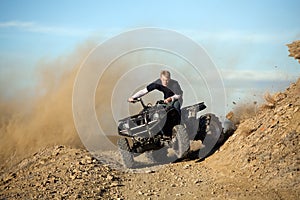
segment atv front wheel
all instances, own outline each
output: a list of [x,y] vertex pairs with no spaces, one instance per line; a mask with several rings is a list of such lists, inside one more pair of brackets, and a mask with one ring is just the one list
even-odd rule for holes
[[131,168],[132,168],[134,164],[134,159],[133,154],[134,153],[130,152],[130,147],[127,138],[120,138],[117,143],[120,154],[124,167]]
[[172,133],[174,137],[173,142],[173,143],[172,147],[174,151],[177,158],[182,158],[187,155],[188,152],[190,147],[189,138],[189,137],[184,126],[182,125],[177,125],[173,127],[173,133]]

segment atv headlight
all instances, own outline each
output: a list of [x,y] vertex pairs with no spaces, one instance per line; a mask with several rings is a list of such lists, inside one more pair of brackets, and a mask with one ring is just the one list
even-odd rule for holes
[[120,131],[121,129],[122,131],[130,129],[129,128],[129,124],[126,122],[120,122],[118,126]]
[[122,126],[123,130],[128,130],[129,128],[129,123],[124,122]]
[[160,116],[159,117],[159,112],[158,114],[157,112],[153,114],[152,119],[154,120],[158,120]]

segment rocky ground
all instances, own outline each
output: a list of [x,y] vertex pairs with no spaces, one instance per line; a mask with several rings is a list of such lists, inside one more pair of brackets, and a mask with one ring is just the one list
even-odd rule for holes
[[120,172],[113,170],[108,166],[100,163],[97,159],[91,157],[91,155],[86,150],[78,149],[62,146],[54,146],[56,147],[46,148],[35,154],[31,157],[20,162],[17,166],[10,170],[5,172],[1,175],[0,190],[0,199],[78,199],[82,198],[101,199],[116,199],[122,196],[118,189],[121,185]]

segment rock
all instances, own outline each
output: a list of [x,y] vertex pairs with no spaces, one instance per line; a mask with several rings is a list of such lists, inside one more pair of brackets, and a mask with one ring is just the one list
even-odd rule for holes
[[120,186],[120,184],[116,181],[115,181],[111,183],[112,188],[113,187]]
[[153,170],[146,170],[145,173],[155,173],[155,171]]
[[271,124],[270,122],[270,127],[273,128],[280,122],[277,120],[272,120]]
[[189,164],[185,165],[183,168],[183,169],[187,169],[192,166]]
[[109,174],[108,173],[107,178],[108,180],[112,181],[114,178],[114,176],[113,176]]
[[197,179],[199,180],[195,180],[194,183],[194,184],[198,184],[204,181]]
[[282,100],[288,96],[284,93],[280,92],[277,92],[279,93],[275,93],[273,96],[273,99],[277,102]]
[[300,64],[300,53],[299,46],[300,40],[296,41],[292,42],[294,43],[288,44],[287,45],[289,48],[289,52],[290,52],[289,56],[292,57],[294,57]]

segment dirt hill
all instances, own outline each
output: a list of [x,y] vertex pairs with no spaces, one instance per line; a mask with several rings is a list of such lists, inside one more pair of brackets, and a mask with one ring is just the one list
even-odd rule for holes
[[252,184],[269,190],[273,190],[280,197],[283,193],[289,195],[296,194],[288,197],[295,197],[300,195],[300,157],[299,153],[300,135],[300,78],[296,83],[292,84],[285,92],[280,92],[273,95],[266,95],[266,103],[260,107],[255,116],[245,120],[241,123],[233,136],[224,144],[216,155],[209,158],[209,166],[217,166],[221,172],[225,172],[229,175],[233,175],[237,177],[243,177]]
[[118,187],[121,186],[119,176],[119,172],[112,170],[109,166],[101,164],[85,150],[81,149],[76,149],[64,146],[54,146],[56,147],[46,148],[19,163],[18,165],[1,175],[0,191],[0,199],[63,199],[92,198],[90,199],[108,198],[115,199],[119,197]]

